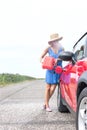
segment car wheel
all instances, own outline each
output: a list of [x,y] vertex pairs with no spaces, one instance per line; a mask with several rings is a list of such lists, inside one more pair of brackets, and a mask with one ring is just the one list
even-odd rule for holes
[[84,89],[83,90],[80,95],[78,101],[77,111],[76,118],[76,129],[79,130],[87,130],[87,87]]
[[64,112],[69,112],[69,111],[65,105],[63,105],[62,100],[62,98],[59,85],[58,86],[57,99],[57,103],[58,111],[63,113]]

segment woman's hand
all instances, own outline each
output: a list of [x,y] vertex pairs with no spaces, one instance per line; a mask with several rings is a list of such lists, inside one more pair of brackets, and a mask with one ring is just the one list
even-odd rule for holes
[[56,58],[58,59],[55,59],[55,65],[57,65],[58,61],[62,60],[60,58]]

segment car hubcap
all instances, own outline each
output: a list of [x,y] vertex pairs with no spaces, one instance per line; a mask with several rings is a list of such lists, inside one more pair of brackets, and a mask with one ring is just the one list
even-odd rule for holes
[[87,97],[84,97],[81,101],[80,103],[78,117],[78,130],[87,130]]

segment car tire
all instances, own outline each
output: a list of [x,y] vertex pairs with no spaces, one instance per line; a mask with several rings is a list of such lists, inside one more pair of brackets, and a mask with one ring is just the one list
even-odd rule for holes
[[76,130],[86,130],[87,128],[87,87],[83,89],[79,97],[77,107],[76,120]]
[[57,103],[58,111],[62,113],[66,113],[64,112],[68,113],[69,112],[68,108],[64,105],[63,106],[62,99],[62,98],[60,90],[60,86],[58,85],[57,100]]

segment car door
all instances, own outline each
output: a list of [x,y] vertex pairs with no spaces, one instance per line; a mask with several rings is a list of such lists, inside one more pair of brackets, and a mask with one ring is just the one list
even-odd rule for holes
[[76,69],[77,69],[77,66],[76,65],[72,65],[72,63],[69,63],[64,69],[64,70],[61,77],[62,81],[61,79],[62,82],[61,83],[62,88],[61,86],[62,92],[63,97],[64,95],[63,99],[64,97],[66,101],[70,107],[74,110],[75,110],[76,105],[75,107],[76,103],[76,89],[78,78],[79,77],[78,73]]
[[76,96],[77,86],[78,80],[80,76],[84,71],[85,68],[86,70],[86,60],[84,60],[86,56],[85,49],[87,48],[86,45],[87,40],[87,36],[83,37],[78,43],[78,44],[75,45],[73,49],[74,49],[73,51],[75,55],[76,63],[74,64],[71,63],[73,62],[69,62],[68,65],[65,66],[61,77],[62,78],[61,82],[62,81],[61,83],[62,87],[61,86],[62,91],[63,99],[64,97],[66,101],[71,108],[75,111],[76,111],[76,106],[77,108],[76,101]]

